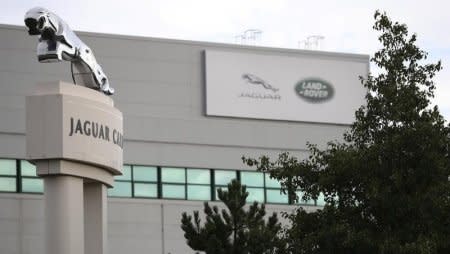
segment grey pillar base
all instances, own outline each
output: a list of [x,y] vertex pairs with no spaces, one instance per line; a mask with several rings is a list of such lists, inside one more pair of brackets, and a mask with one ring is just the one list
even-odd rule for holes
[[84,229],[85,233],[84,237],[85,243],[85,254],[106,254],[107,252],[107,189],[105,185],[99,182],[86,182],[84,185]]
[[84,225],[83,190],[83,179],[77,177],[60,175],[58,176],[49,176],[44,178],[45,198],[46,233],[46,254],[84,254]]
[[47,235],[46,246],[48,246],[47,254],[107,254],[107,186],[112,184],[114,178],[109,172],[93,166],[76,162],[64,160],[41,160],[36,162],[37,170],[38,174],[44,178],[46,206],[46,219]]

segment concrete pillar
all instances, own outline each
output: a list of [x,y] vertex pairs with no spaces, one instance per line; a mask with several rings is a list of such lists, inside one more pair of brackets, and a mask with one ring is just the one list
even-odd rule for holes
[[46,237],[46,254],[84,254],[84,219],[83,196],[83,179],[72,176],[57,175],[59,176],[48,176],[44,178],[45,197]]
[[84,237],[85,241],[85,254],[107,254],[107,189],[105,185],[99,182],[89,182],[84,184],[84,229],[85,233]]

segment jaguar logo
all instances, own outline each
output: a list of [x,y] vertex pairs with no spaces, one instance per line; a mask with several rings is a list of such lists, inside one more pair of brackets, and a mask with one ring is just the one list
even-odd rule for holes
[[334,91],[333,86],[328,82],[320,79],[314,78],[309,79],[305,79],[300,81],[296,84],[295,89],[296,93],[303,99],[309,102],[313,103],[317,103],[324,102],[331,99],[334,95]]
[[247,74],[243,74],[242,77],[246,82],[251,84],[260,85],[266,89],[270,90],[274,92],[277,92],[279,89],[276,88],[271,85],[262,79],[256,76],[256,75],[245,73]]
[[270,84],[255,75],[246,73],[242,75],[242,79],[246,81],[249,84],[260,85],[265,89],[272,91],[270,92],[248,91],[241,92],[238,96],[240,98],[245,98],[259,100],[274,100],[279,101],[281,100],[281,96],[277,93],[279,89],[274,87]]

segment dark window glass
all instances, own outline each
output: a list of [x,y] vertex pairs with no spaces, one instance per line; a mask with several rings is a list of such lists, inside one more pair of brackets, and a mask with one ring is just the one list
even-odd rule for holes
[[117,180],[131,180],[131,166],[129,165],[123,165],[122,173],[123,174],[119,176],[115,176],[114,179]]
[[243,185],[255,187],[264,187],[264,177],[263,173],[259,172],[250,172],[242,171],[241,174],[241,182]]
[[165,198],[181,199],[185,199],[185,186],[183,185],[164,184],[163,184],[162,187],[162,197]]
[[188,185],[188,199],[191,200],[211,200],[211,191],[210,186],[194,185]]
[[236,175],[236,171],[219,170],[215,170],[215,174],[214,172],[215,178],[215,185],[221,185],[225,186],[232,181],[232,180],[237,178]]
[[131,191],[131,182],[125,182],[115,181],[113,187],[113,188],[108,189],[108,195],[112,197],[130,197],[132,196]]
[[266,192],[267,203],[276,203],[287,204],[288,202],[288,195],[284,194],[280,192],[280,189],[267,189]]
[[43,181],[43,179],[39,178],[23,178],[22,181],[22,190],[23,192],[42,193],[44,192]]
[[0,159],[0,175],[16,175],[16,162],[15,160],[7,159]]
[[167,183],[185,183],[185,169],[183,168],[169,168],[163,167],[161,170],[161,176],[162,182]]
[[133,179],[136,181],[141,181],[156,182],[157,180],[157,169],[156,167],[138,166],[133,166]]
[[210,171],[206,169],[187,169],[187,182],[190,184],[210,184],[210,179],[211,179],[210,175]]
[[134,186],[134,196],[137,197],[149,197],[156,198],[157,196],[157,184],[143,183],[135,183]]

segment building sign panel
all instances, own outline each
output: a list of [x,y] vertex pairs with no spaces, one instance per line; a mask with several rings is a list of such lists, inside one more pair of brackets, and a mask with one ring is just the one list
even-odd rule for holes
[[365,88],[360,84],[359,76],[367,77],[369,61],[368,57],[357,55],[328,55],[324,53],[317,53],[306,55],[255,54],[218,51],[206,51],[206,114],[210,116],[219,116],[279,120],[342,124],[351,124],[354,120],[354,111],[364,104]]
[[121,174],[123,163],[123,117],[121,112],[113,106],[112,99],[84,86],[77,86],[61,82],[54,82],[38,85],[36,94],[27,97],[26,103],[27,111],[27,159],[34,161],[47,160],[63,160],[74,161],[105,169],[114,175]]

